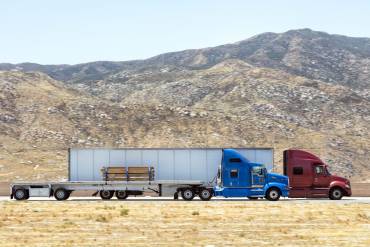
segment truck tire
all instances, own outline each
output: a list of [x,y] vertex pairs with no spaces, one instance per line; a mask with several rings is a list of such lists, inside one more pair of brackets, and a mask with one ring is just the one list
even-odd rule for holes
[[63,188],[58,188],[60,189],[55,190],[54,195],[55,199],[59,201],[63,200],[67,200],[69,197],[71,192]]
[[26,200],[30,197],[29,196],[28,190],[27,190],[23,188],[19,188],[15,190],[14,193],[14,198],[17,200]]
[[278,201],[281,195],[281,193],[279,189],[274,187],[269,189],[268,189],[266,193],[265,198],[270,201]]
[[193,199],[195,195],[194,191],[190,188],[186,188],[181,191],[181,195],[184,200],[189,201],[193,200]]
[[114,191],[106,190],[102,190],[101,189],[100,194],[101,199],[105,200],[109,200],[113,197],[114,193]]
[[203,201],[208,201],[212,198],[213,194],[212,196],[212,191],[209,189],[204,188],[200,190],[199,195],[200,199]]
[[332,200],[341,200],[343,196],[343,192],[341,188],[332,188],[329,192],[329,198]]
[[125,190],[117,190],[115,193],[116,197],[118,198],[116,199],[122,200],[126,199],[128,196],[128,192]]

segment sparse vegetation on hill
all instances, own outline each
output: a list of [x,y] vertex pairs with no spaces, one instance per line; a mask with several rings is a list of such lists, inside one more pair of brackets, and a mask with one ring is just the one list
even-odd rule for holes
[[332,167],[336,173],[361,181],[369,174],[370,140],[370,83],[370,39],[343,37],[304,29],[286,32],[282,34],[266,33],[238,43],[211,48],[163,54],[146,60],[123,62],[99,62],[77,65],[48,66],[27,64],[16,65],[0,64],[0,84],[0,181],[36,179],[60,179],[66,177],[67,148],[71,146],[96,147],[238,147],[242,146],[275,147],[277,169],[281,173],[282,150],[293,147],[308,149],[323,157]]

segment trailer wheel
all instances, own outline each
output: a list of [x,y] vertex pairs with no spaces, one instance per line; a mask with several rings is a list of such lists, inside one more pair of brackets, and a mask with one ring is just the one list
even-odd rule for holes
[[119,190],[115,192],[115,194],[117,198],[117,199],[122,200],[126,199],[128,196],[128,194],[126,190]]
[[190,188],[185,188],[187,189],[184,189],[181,191],[181,195],[184,200],[189,201],[194,200],[192,199],[196,196],[195,195],[194,191]]
[[271,201],[275,201],[279,200],[281,193],[279,189],[274,187],[269,189],[268,189],[265,196],[266,199]]
[[114,193],[114,191],[106,190],[101,190],[100,193],[100,197],[104,200],[109,200],[113,197]]
[[343,197],[343,193],[342,189],[338,188],[334,188],[330,190],[329,193],[329,198],[332,200],[339,200]]
[[212,197],[212,191],[208,189],[204,188],[200,191],[199,195],[200,199],[204,201],[209,201]]
[[29,196],[28,190],[27,190],[23,188],[18,188],[20,189],[16,189],[14,193],[14,198],[17,200],[26,200],[30,197]]
[[54,195],[55,199],[59,201],[68,199],[70,195],[70,192],[67,190],[63,188],[58,188],[60,189],[55,190]]

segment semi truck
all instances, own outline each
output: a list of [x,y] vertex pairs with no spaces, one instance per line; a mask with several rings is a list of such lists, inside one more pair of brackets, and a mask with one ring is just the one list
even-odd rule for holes
[[315,155],[305,151],[301,150],[289,149],[291,150],[285,150],[283,156],[283,165],[284,175],[288,176],[290,188],[289,195],[290,198],[329,198],[333,200],[339,200],[344,196],[352,196],[350,181],[348,179],[334,175],[329,172],[328,165]]
[[[173,196],[175,200],[180,196],[185,200],[192,200],[196,195],[202,200],[210,200],[212,196],[235,197],[246,197],[252,200],[260,198],[265,198],[269,200],[279,200],[280,196],[294,198],[329,198],[333,200],[338,200],[345,196],[352,196],[350,180],[329,173],[328,166],[316,156],[306,151],[291,149],[284,151],[283,167],[284,175],[271,173],[273,166],[273,150],[269,148],[247,148],[225,149],[220,148],[190,149],[186,148],[180,149],[75,149],[69,149],[68,162],[69,177],[68,181],[56,182],[19,182],[11,184],[10,189],[11,199],[24,200],[34,196],[54,197],[58,200],[67,200],[73,191],[93,191],[93,195],[99,194],[102,199],[106,200],[110,199],[115,195],[117,199],[125,199],[129,196],[141,195],[145,192],[153,192],[160,196]],[[100,170],[104,167],[128,167],[146,165],[155,169],[155,175],[153,180],[141,181],[104,181]]]
[[[225,149],[220,148],[190,149],[186,148],[178,149],[87,149],[73,148],[69,150],[68,161],[69,176],[68,181],[56,182],[20,182],[12,183],[10,187],[11,199],[24,200],[33,196],[54,197],[58,200],[67,200],[73,191],[92,191],[94,196],[99,194],[102,199],[109,200],[115,195],[117,199],[125,199],[129,196],[141,195],[145,192],[153,192],[160,196],[173,196],[175,200],[180,196],[185,200],[192,200],[196,195],[202,200],[210,200],[212,196],[235,197],[247,197],[251,199],[264,198],[275,201],[279,200],[280,196],[288,197],[288,177],[268,172],[273,168],[273,150],[269,148],[247,148]],[[127,180],[117,181],[105,181],[100,170],[105,167],[125,167],[130,168],[130,166],[146,166],[154,169],[154,179],[149,179],[145,181],[131,181]]]

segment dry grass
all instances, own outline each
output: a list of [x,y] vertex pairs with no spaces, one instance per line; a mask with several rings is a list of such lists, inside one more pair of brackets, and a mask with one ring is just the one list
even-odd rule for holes
[[124,245],[143,246],[163,245],[168,246],[223,246],[227,245],[240,246],[254,245],[259,246],[275,245],[290,246],[370,246],[370,204],[352,204],[324,202],[307,203],[297,202],[225,202],[216,201],[206,202],[190,202],[176,201],[172,202],[158,201],[129,201],[121,202],[85,201],[81,202],[71,201],[59,202],[33,201],[19,202],[0,202],[0,240],[1,246],[112,246]]

